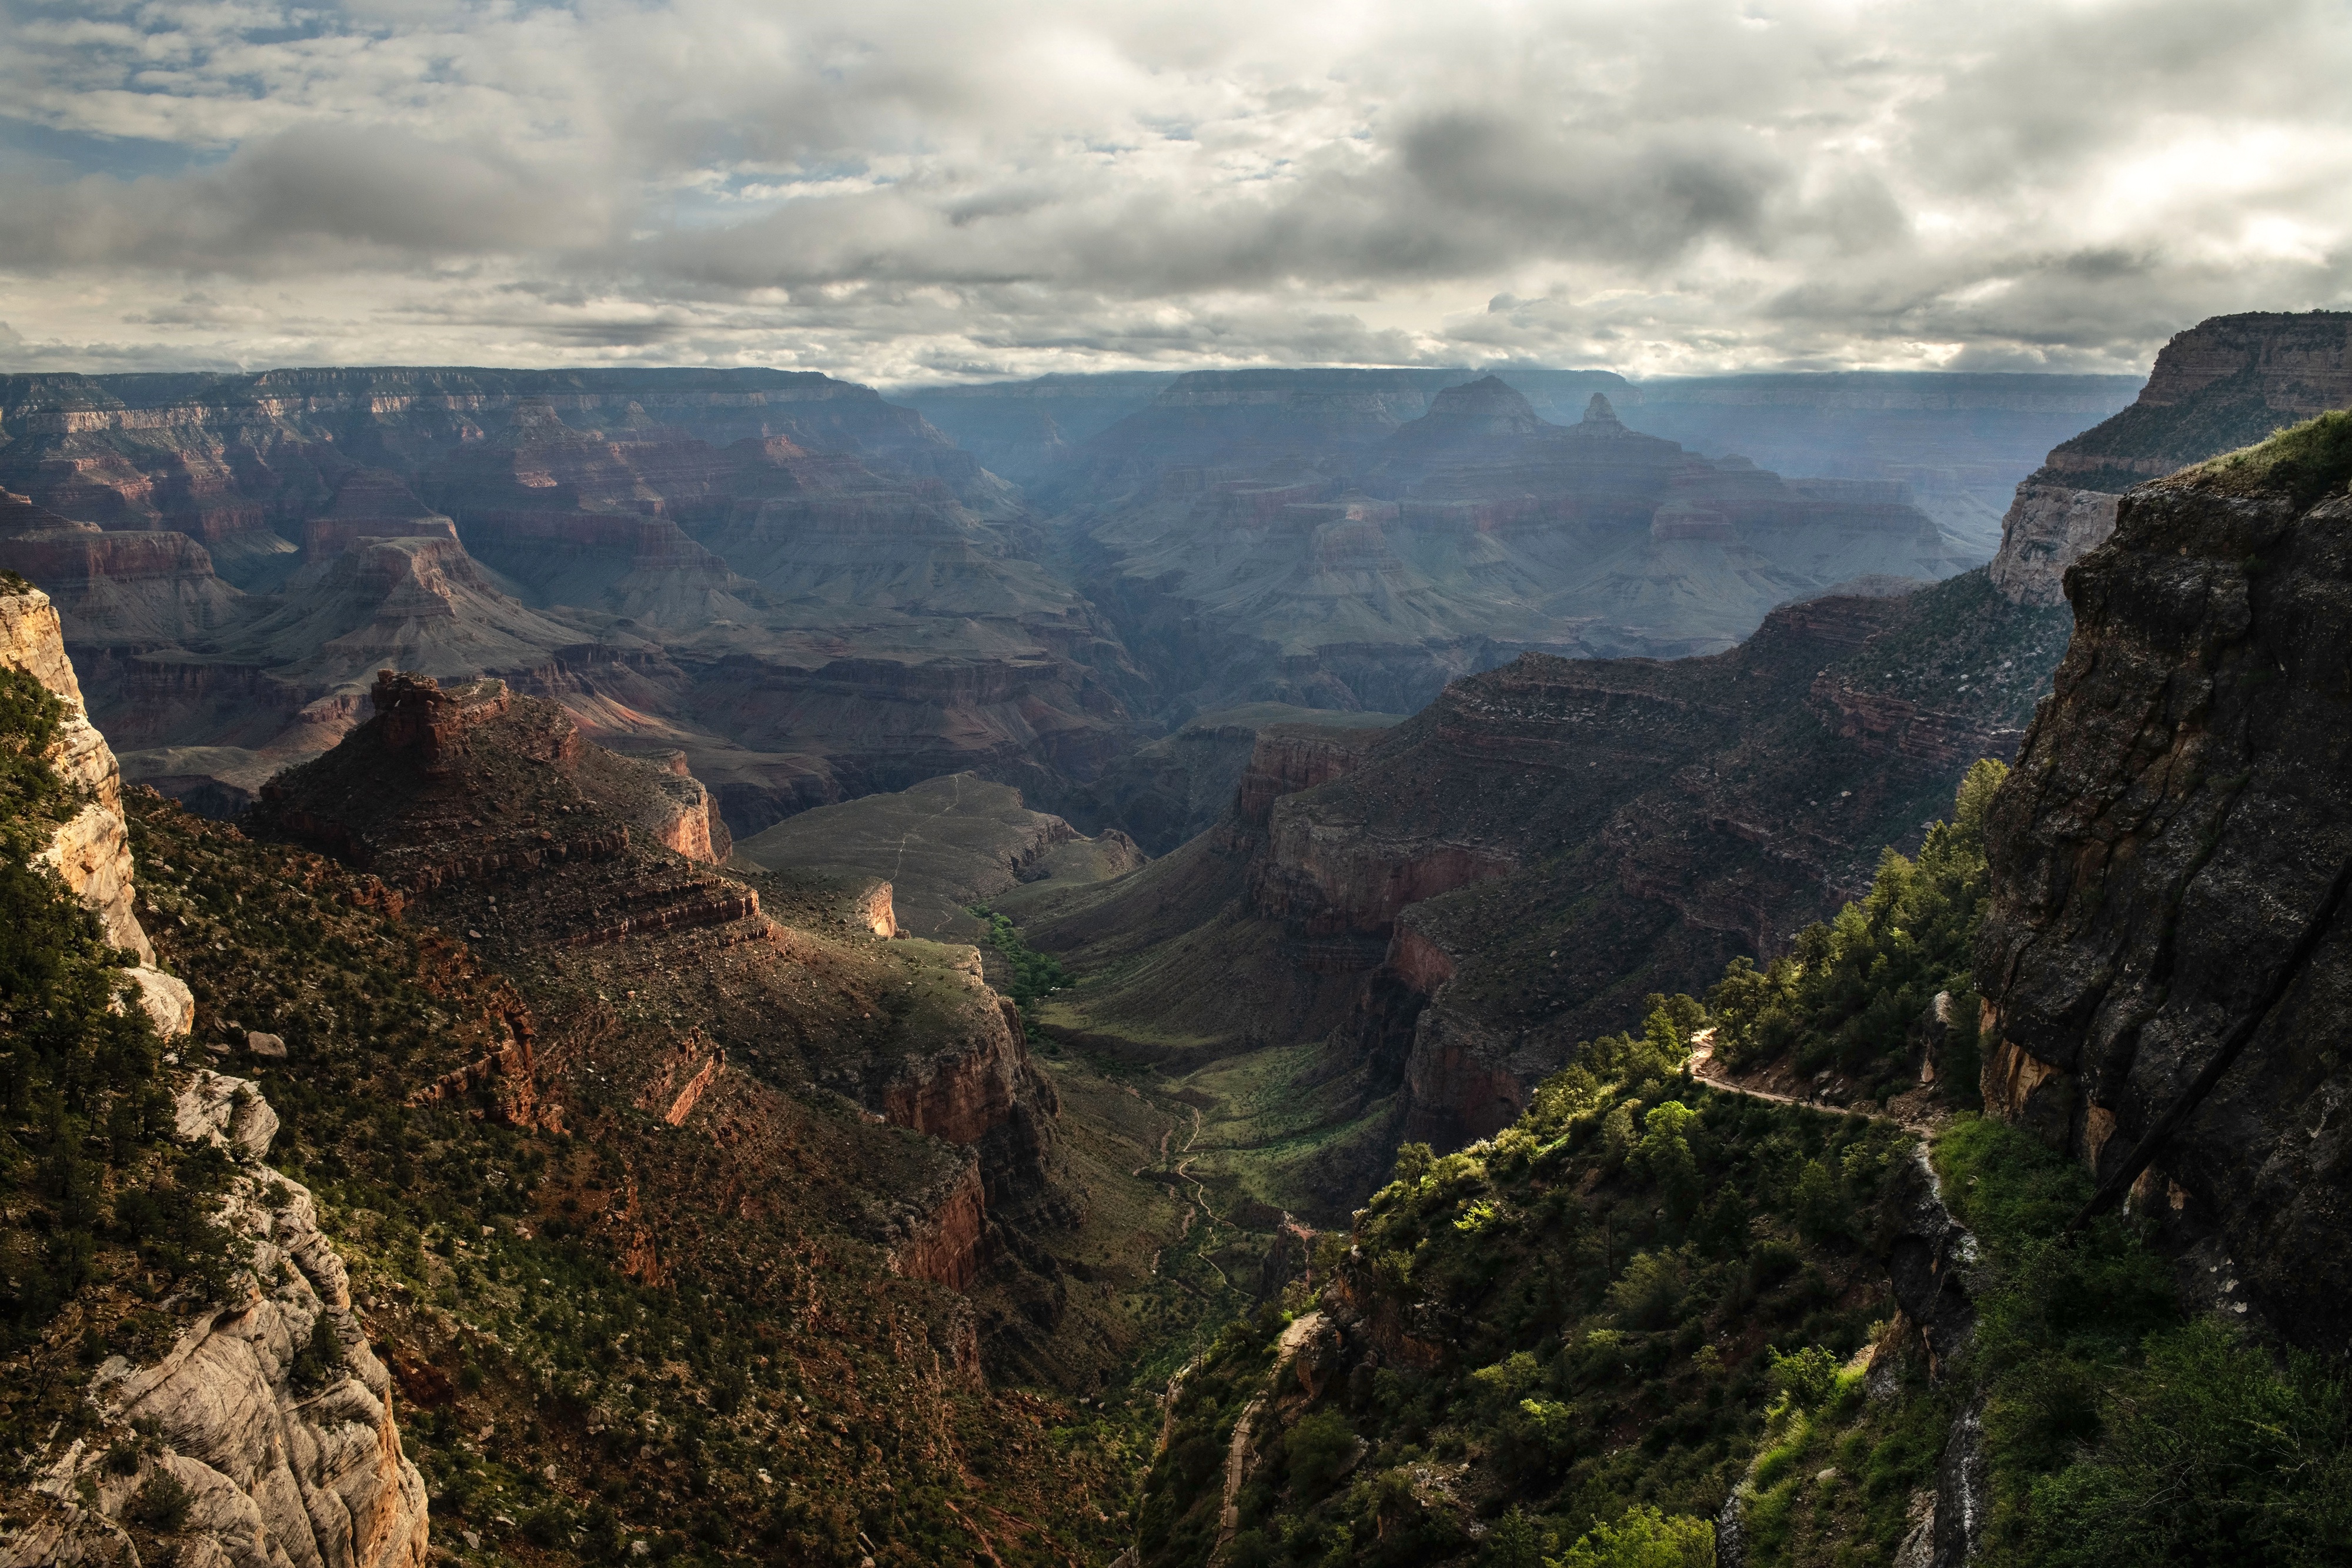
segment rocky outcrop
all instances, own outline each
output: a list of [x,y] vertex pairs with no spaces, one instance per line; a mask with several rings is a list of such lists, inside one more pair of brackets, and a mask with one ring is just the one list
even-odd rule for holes
[[[622,757],[585,740],[563,708],[487,680],[455,686],[387,671],[377,683],[377,712],[327,755],[271,781],[252,825],[326,847],[406,894],[408,914],[487,946],[554,992],[546,1008],[516,1000],[480,1039],[481,1056],[417,1096],[520,1125],[593,1135],[562,1103],[623,1092],[635,1111],[709,1144],[742,1192],[756,1194],[806,1158],[778,1133],[793,1123],[777,1085],[800,1085],[873,1135],[866,1234],[921,1276],[968,1285],[998,1252],[995,1228],[1058,1203],[1053,1176],[1057,1095],[1029,1059],[1018,1013],[987,984],[976,949],[891,939],[897,925],[891,885],[869,876],[845,886],[822,877],[768,882],[790,926],[767,913],[760,888],[709,868],[716,845],[693,839],[708,801],[676,757]],[[634,1218],[625,1249],[638,1278],[665,1276],[668,1245]],[[956,1183],[932,1178],[970,1165],[978,1176],[971,1214]],[[593,1061],[572,1092],[560,1086]]]
[[952,970],[969,995],[958,1000],[974,1038],[956,1040],[948,1050],[928,1058],[907,1058],[879,1087],[877,1107],[889,1121],[956,1144],[975,1144],[1013,1115],[1020,1101],[1041,1097],[1051,1104],[1054,1092],[1030,1064],[1018,1010],[987,986],[978,948],[960,949]]
[[175,1096],[175,1134],[183,1140],[205,1139],[245,1160],[257,1161],[265,1156],[280,1122],[253,1082],[198,1069]]
[[71,661],[67,657],[59,619],[47,596],[37,590],[27,592],[0,591],[0,663],[27,672],[66,705],[65,723],[51,761],[68,786],[87,793],[88,804],[58,831],[37,859],[56,870],[69,890],[96,914],[106,939],[152,963],[153,951],[133,912],[132,871],[125,824],[121,814],[120,769],[104,737],[89,723]]
[[1234,809],[1244,822],[1261,827],[1268,825],[1279,798],[1319,786],[1351,770],[1382,731],[1375,727],[1338,727],[1307,724],[1277,724],[1255,731],[1250,753],[1234,796]]
[[122,1561],[122,1520],[132,1500],[161,1474],[185,1490],[188,1506],[172,1561],[220,1568],[423,1568],[429,1552],[424,1479],[404,1453],[388,1375],[353,1311],[345,1266],[320,1228],[317,1205],[306,1187],[257,1163],[277,1121],[252,1084],[204,1072],[181,1093],[183,1135],[214,1135],[245,1162],[216,1220],[233,1235],[246,1261],[223,1300],[195,1312],[161,1361],[139,1367],[114,1357],[100,1367],[90,1392],[106,1425],[152,1430],[157,1445],[127,1469],[109,1461],[105,1437],[77,1438],[34,1483],[44,1511],[0,1536],[0,1563],[16,1568],[49,1563]]
[[2068,487],[2037,479],[2021,483],[2002,522],[2002,544],[1991,566],[1992,580],[2012,602],[2052,605],[2063,602],[2063,577],[2066,569],[2105,539],[2115,525],[2118,497],[2110,493]]
[[2352,1094],[2334,1046],[2345,1031],[2352,946],[2342,907],[2352,875],[2352,731],[2341,698],[2352,680],[2352,503],[2344,497],[2346,415],[2332,415],[2333,438],[2222,460],[2125,495],[2114,535],[2067,574],[2077,628],[2053,691],[1988,821],[1993,900],[1977,961],[1986,1008],[1984,1092],[1988,1107],[2068,1150],[2199,1255],[2294,1340],[2336,1346],[2352,1329],[2352,1265],[2340,1244],[2342,1217],[2352,1209],[2346,1108]]
[[723,862],[732,852],[732,841],[719,812],[716,798],[688,771],[688,759],[683,750],[645,759],[655,771],[656,796],[651,809],[638,823],[648,839],[689,860],[714,865]]
[[898,1238],[889,1251],[893,1269],[909,1278],[926,1280],[957,1291],[970,1291],[997,1250],[989,1244],[986,1198],[978,1159],[969,1159],[944,1192],[906,1207],[892,1228]]
[[2012,602],[2053,605],[2061,602],[2063,572],[2105,539],[2116,524],[2116,497],[2128,486],[2262,439],[2281,426],[2327,410],[2352,406],[2352,313],[2315,311],[2305,314],[2257,313],[2214,318],[2174,337],[2158,355],[2147,382],[2134,404],[2052,450],[2042,468],[2021,484],[2002,524],[2001,547],[1992,565],[1994,581]]

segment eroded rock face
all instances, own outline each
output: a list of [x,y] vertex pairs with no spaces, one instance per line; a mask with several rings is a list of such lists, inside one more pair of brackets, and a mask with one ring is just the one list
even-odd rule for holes
[[2002,547],[1991,565],[1992,580],[2012,602],[2053,605],[2063,601],[2062,580],[2066,568],[2103,542],[2114,528],[2118,497],[2113,494],[2030,480],[2021,486],[2002,522]]
[[154,952],[133,911],[132,866],[121,809],[120,770],[104,737],[89,723],[71,661],[66,653],[59,620],[47,595],[36,590],[21,594],[0,592],[0,663],[26,671],[64,702],[67,716],[52,762],[67,783],[89,792],[89,803],[72,820],[61,826],[37,860],[55,868],[69,890],[97,915],[106,940],[138,955],[143,964],[152,965]]
[[209,1070],[197,1070],[175,1097],[175,1131],[183,1140],[205,1138],[248,1161],[264,1158],[279,1124],[275,1113],[252,1082],[219,1074]]
[[[250,1267],[233,1282],[230,1301],[196,1312],[162,1361],[142,1368],[110,1360],[91,1387],[110,1423],[154,1422],[163,1448],[126,1476],[105,1465],[105,1443],[77,1440],[35,1485],[47,1511],[0,1542],[0,1564],[14,1567],[116,1559],[123,1509],[157,1469],[169,1473],[191,1496],[187,1524],[177,1539],[175,1562],[235,1568],[423,1568],[429,1548],[423,1477],[404,1455],[392,1402],[391,1380],[353,1313],[345,1266],[321,1230],[310,1192],[265,1166],[237,1176],[219,1219],[249,1251]],[[210,1131],[254,1159],[277,1124],[265,1101],[240,1082],[204,1072],[181,1096],[184,1130]],[[337,1354],[315,1355],[314,1324],[326,1322]]]
[[[2263,1309],[2294,1339],[2336,1346],[2352,1324],[2352,1263],[2339,1242],[2352,1202],[2352,1148],[2344,1113],[2352,1092],[2336,1048],[2352,1019],[2352,933],[2344,926],[2342,889],[2352,867],[2352,732],[2342,695],[2352,686],[2352,507],[2337,484],[2317,499],[2285,484],[2244,485],[2221,466],[2130,491],[2112,538],[2067,574],[2077,622],[2073,644],[1988,826],[1994,896],[1977,962],[1987,1009],[1987,1105],[2112,1176],[2161,1116],[2186,1110],[2132,1198],[2243,1287],[2225,1306]],[[2251,1041],[2201,1099],[2191,1088],[2233,1031],[2260,1019]]]

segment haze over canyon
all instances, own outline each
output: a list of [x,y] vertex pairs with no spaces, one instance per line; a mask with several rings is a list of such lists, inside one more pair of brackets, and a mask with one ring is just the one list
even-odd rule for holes
[[2352,1563],[2352,773],[2351,16],[2308,0],[2011,4],[1020,5],[0,0],[0,1568],[2230,1568]]

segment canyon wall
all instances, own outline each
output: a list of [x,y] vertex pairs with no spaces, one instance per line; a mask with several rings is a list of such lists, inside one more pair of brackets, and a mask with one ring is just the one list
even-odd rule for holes
[[[2352,802],[2344,790],[2352,731],[2343,695],[2352,685],[2352,417],[2334,415],[2318,452],[2219,461],[2125,494],[2114,534],[2067,574],[2077,629],[2055,685],[1990,818],[1992,901],[1977,962],[1986,1009],[1985,1098],[1989,1108],[2073,1152],[2109,1185],[2129,1184],[2131,1207],[2175,1234],[2198,1292],[2242,1313],[2252,1308],[2302,1343],[2337,1346],[2352,1327],[2352,1278],[2338,1240],[2352,1192],[2341,1109],[2351,1094],[2335,1045],[2347,1027],[2352,959],[2343,905],[2352,873]],[[2198,373],[2231,374],[2227,357]]]
[[1269,701],[1327,708],[1409,711],[1427,704],[1444,684],[1533,649],[1570,656],[1717,653],[1748,633],[1774,604],[1863,576],[1940,580],[1981,559],[1945,535],[1896,483],[1783,478],[1738,457],[1707,460],[1627,426],[1603,392],[1591,392],[1573,424],[1543,421],[1521,393],[1496,376],[1443,386],[1347,378],[1331,371],[1252,377],[1183,377],[1162,392],[1154,409],[1107,430],[1043,492],[1057,506],[1085,585],[1141,663],[1197,708]]
[[16,590],[0,580],[0,665],[26,671],[62,702],[65,721],[49,761],[68,786],[84,793],[87,800],[71,819],[59,826],[33,862],[54,870],[69,892],[95,915],[102,939],[135,956],[137,967],[121,971],[164,1040],[186,1033],[193,1025],[195,1008],[184,983],[157,967],[154,948],[136,916],[132,859],[121,806],[120,768],[104,736],[89,721],[55,608],[38,590]]
[[2261,440],[2284,424],[2352,403],[2352,313],[2315,311],[2304,314],[2254,313],[2210,319],[2174,337],[2159,353],[2136,402],[2052,450],[2042,467],[2021,483],[2001,527],[2001,547],[1993,565],[1994,580],[2014,602],[2059,604],[2064,570],[2104,539],[2115,526],[2117,497],[2134,484]]
[[220,376],[0,378],[0,481],[26,493],[0,506],[0,555],[56,597],[97,715],[124,746],[126,768],[188,798],[242,804],[271,772],[330,746],[355,720],[374,669],[388,663],[450,678],[488,674],[564,702],[596,736],[687,751],[737,828],[750,832],[803,807],[971,767],[1051,797],[1076,789],[1112,755],[1138,676],[1111,632],[1071,587],[1041,564],[1013,491],[909,411],[824,376],[759,371],[525,372],[386,369]]

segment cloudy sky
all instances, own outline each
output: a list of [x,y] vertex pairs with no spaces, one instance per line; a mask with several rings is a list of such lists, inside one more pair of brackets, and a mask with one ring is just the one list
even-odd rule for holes
[[1649,375],[1744,368],[2141,369],[2168,334],[2212,312],[2352,306],[2352,8],[2338,1],[1756,0],[1142,0],[1077,5],[1053,0],[583,0],[571,5],[415,0],[288,5],[274,0],[0,0],[0,371],[373,362],[774,363],[885,382],[1207,363],[1463,363],[1517,359]]

